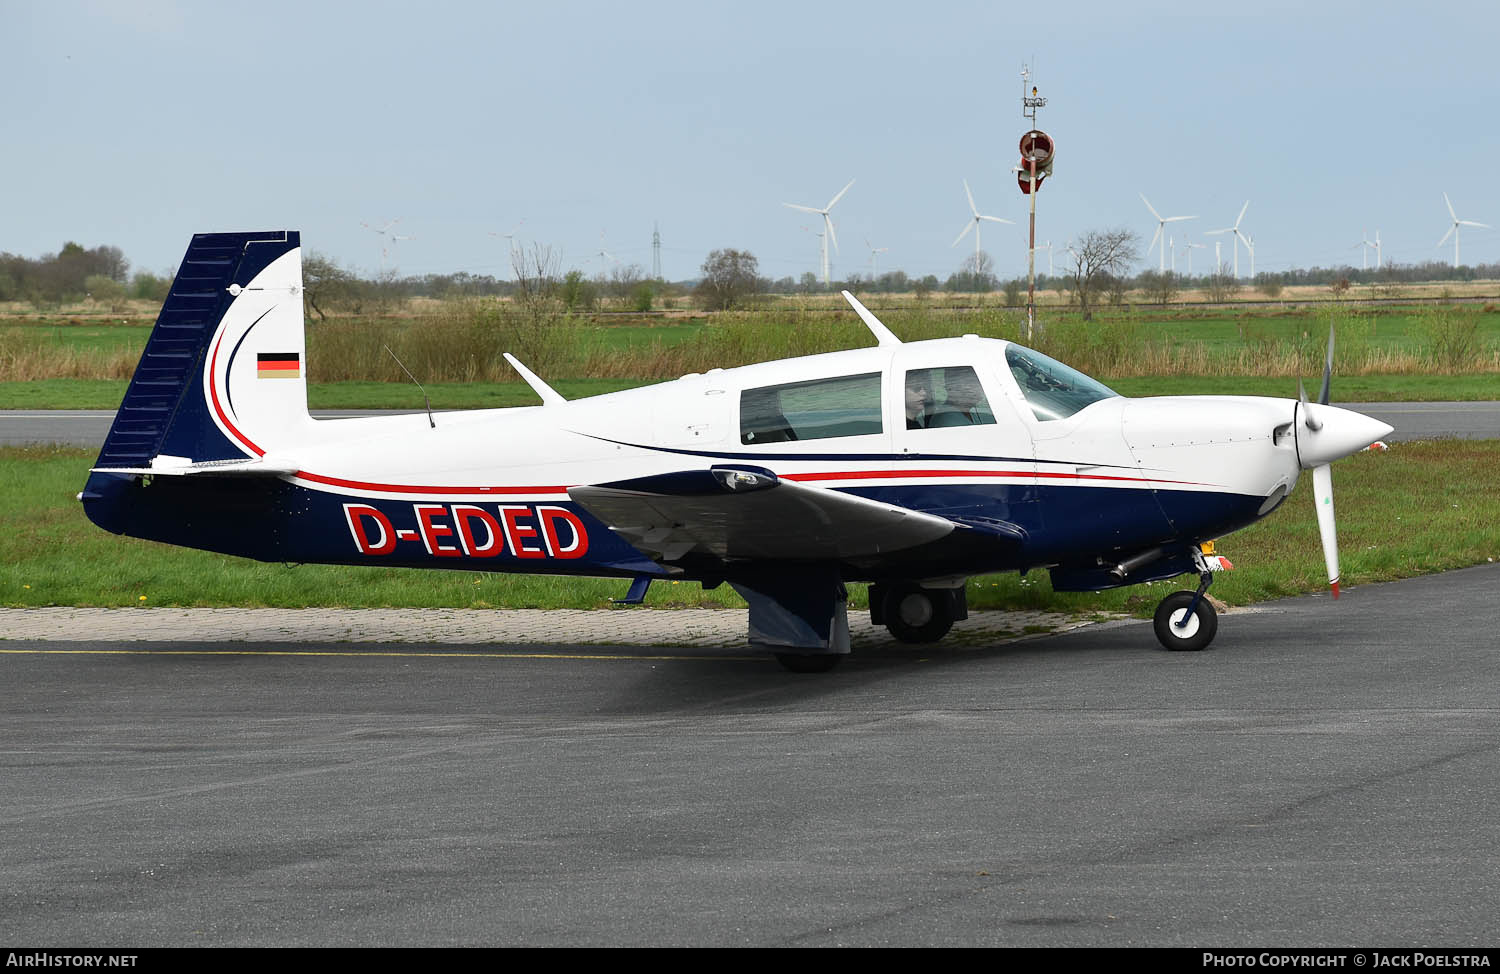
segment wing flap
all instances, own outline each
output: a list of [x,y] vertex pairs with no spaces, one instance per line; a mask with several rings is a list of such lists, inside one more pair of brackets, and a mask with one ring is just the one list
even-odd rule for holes
[[944,538],[959,526],[951,520],[829,489],[798,484],[760,468],[719,467],[607,484],[570,488],[570,496],[632,545],[662,561],[677,561],[690,555],[704,555],[723,560],[834,560],[865,557],[914,547]]

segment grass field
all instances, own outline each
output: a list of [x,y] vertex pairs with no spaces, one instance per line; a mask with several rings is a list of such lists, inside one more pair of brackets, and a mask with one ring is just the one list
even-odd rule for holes
[[[625,593],[626,582],[403,569],[267,564],[110,535],[88,523],[75,497],[93,460],[93,451],[7,448],[0,457],[0,604],[11,606],[97,606],[600,607]],[[1335,465],[1335,491],[1345,587],[1478,564],[1500,558],[1500,441],[1444,441],[1398,444],[1386,453],[1362,453]],[[1271,517],[1222,541],[1219,547],[1238,567],[1217,577],[1212,594],[1232,606],[1326,588],[1309,477],[1303,477],[1292,497]],[[1052,593],[1045,571],[1022,578],[1013,573],[972,579],[968,593],[974,609],[1051,609],[1085,613],[1102,609],[1148,614],[1166,593],[1189,585],[1185,579],[1094,594]],[[656,583],[647,603],[655,607],[744,605],[727,586],[705,592],[696,583]],[[865,606],[864,587],[854,586],[851,596],[855,607]]]

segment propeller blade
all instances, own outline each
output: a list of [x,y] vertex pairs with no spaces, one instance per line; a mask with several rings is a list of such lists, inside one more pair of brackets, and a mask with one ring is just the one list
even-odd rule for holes
[[797,210],[812,213],[822,213],[822,211],[806,206],[788,203],[782,203],[783,206]]
[[1316,510],[1330,588],[1335,599],[1339,597],[1340,574],[1333,497],[1331,469],[1327,463],[1313,468],[1314,495]]
[[1456,221],[1457,220],[1456,213],[1446,192],[1444,192],[1443,195],[1446,205],[1450,212],[1450,216]]
[[1318,402],[1324,405],[1329,405],[1331,375],[1334,352],[1334,330],[1331,324],[1322,385]]
[[1316,432],[1322,429],[1322,423],[1310,408],[1305,388],[1299,377],[1298,384],[1298,392],[1299,402],[1302,408],[1304,425],[1310,430]]
[[974,215],[978,215],[977,207],[974,201],[970,187],[965,178],[963,183],[969,204]]
[[1237,228],[1242,220],[1248,207],[1250,201],[1246,200],[1236,221],[1234,226]]
[[975,225],[976,221],[970,220],[965,225],[963,229],[950,246],[951,247],[955,247],[967,234]]
[[1160,239],[1162,231],[1162,226],[1159,224],[1156,231],[1146,249],[1147,253],[1156,246],[1158,240]]
[[1149,202],[1142,192],[1139,195],[1153,216],[1159,221],[1162,219],[1155,209]]
[[986,215],[978,215],[976,219],[983,220],[987,220],[993,222],[1008,224],[1013,224],[1014,222],[1007,219]]
[[1449,237],[1453,235],[1456,230],[1458,225],[1455,222],[1444,235],[1435,246],[1441,247]]
[[826,210],[823,214],[827,231],[832,242],[836,253],[840,251],[833,223]]

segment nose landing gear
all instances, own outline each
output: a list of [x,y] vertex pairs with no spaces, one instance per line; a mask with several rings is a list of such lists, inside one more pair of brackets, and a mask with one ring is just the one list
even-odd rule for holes
[[1172,651],[1198,651],[1210,644],[1217,632],[1217,614],[1211,603],[1204,597],[1212,581],[1213,575],[1201,553],[1195,550],[1195,561],[1200,571],[1200,584],[1195,592],[1179,591],[1164,598],[1155,611],[1153,622],[1156,636],[1165,648]]

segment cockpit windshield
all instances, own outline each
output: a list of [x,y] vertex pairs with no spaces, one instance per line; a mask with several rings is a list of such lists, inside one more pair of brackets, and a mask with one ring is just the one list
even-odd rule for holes
[[1029,405],[1039,421],[1050,421],[1070,417],[1092,403],[1120,395],[1101,383],[1043,354],[1011,343],[1006,350],[1007,363]]

